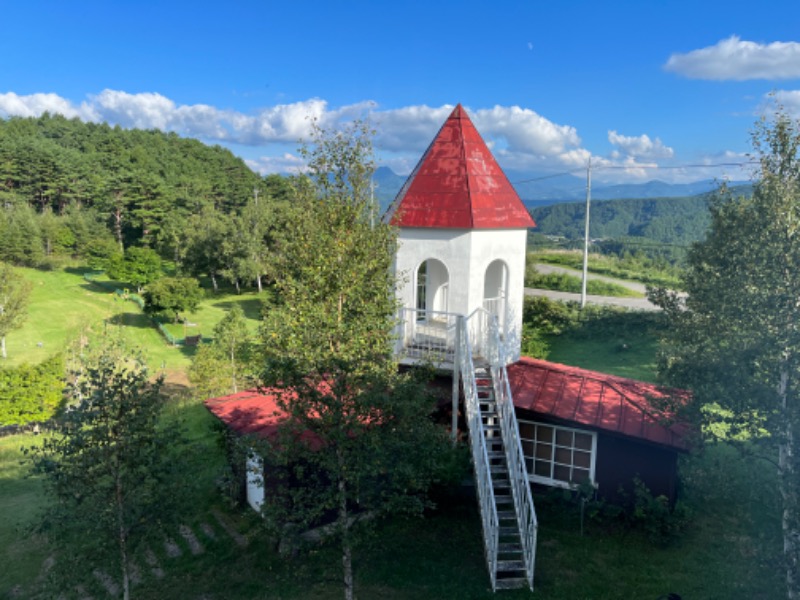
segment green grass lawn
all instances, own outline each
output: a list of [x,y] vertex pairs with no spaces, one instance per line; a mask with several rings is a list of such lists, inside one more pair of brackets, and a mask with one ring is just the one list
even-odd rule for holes
[[[652,540],[639,531],[628,529],[617,519],[598,520],[587,514],[582,534],[577,504],[538,495],[535,500],[540,523],[534,595],[525,590],[499,592],[504,599],[535,598],[546,600],[602,600],[655,599],[668,592],[705,600],[740,598],[769,600],[783,596],[779,559],[781,544],[778,502],[770,469],[744,461],[724,447],[711,447],[702,455],[685,460],[682,468],[685,485],[684,501],[692,513],[687,529],[670,543]],[[158,543],[152,546],[165,575],[160,579],[144,572],[143,581],[133,587],[134,599],[201,598],[231,600],[341,598],[340,553],[335,543],[318,544],[295,555],[281,556],[251,511],[228,508],[216,492],[215,481],[224,459],[208,430],[212,419],[196,400],[172,403],[169,413],[186,418],[192,445],[183,474],[195,500],[181,522],[197,532],[205,551],[193,556],[179,537],[178,523],[166,526],[164,533],[182,547],[182,557],[170,557]],[[379,523],[354,551],[356,593],[362,598],[415,599],[494,599],[484,561],[477,505],[469,494],[442,496],[438,508],[420,520],[397,518]],[[38,480],[26,478],[18,448],[33,437],[13,436],[0,440],[0,597],[31,598],[53,598],[35,582],[49,553],[43,541],[26,535],[26,527],[32,523],[41,501]],[[248,539],[247,547],[240,547],[224,534],[210,515],[212,510],[222,511],[233,526]],[[96,599],[110,597],[89,577],[84,586]],[[216,538],[202,537],[200,526],[205,523],[215,525]]]
[[[179,372],[187,369],[195,349],[170,346],[153,326],[149,318],[132,302],[123,300],[107,289],[84,280],[82,268],[68,268],[63,270],[45,271],[30,269],[19,269],[33,286],[29,307],[29,316],[22,328],[13,331],[7,336],[8,358],[4,364],[37,363],[54,353],[62,351],[84,331],[90,331],[90,335],[102,335],[106,326],[118,326],[130,343],[143,351],[151,369]],[[201,303],[196,312],[187,316],[193,326],[168,325],[170,332],[177,337],[202,334],[206,339],[211,337],[215,325],[234,304],[240,305],[255,331],[260,317],[261,301],[255,293],[233,294],[211,292]]]
[[32,445],[39,440],[30,434],[0,438],[0,566],[0,597],[9,597],[10,590],[18,584],[35,580],[48,553],[41,539],[29,534],[28,530],[44,502],[40,480],[27,476],[27,467],[22,463],[23,455],[20,449],[23,445]]
[[559,336],[551,339],[547,360],[637,380],[652,382],[656,382],[656,360],[657,342],[652,336],[645,332],[640,335],[633,334],[611,339],[578,339],[570,335]]
[[[423,520],[394,519],[377,523],[374,531],[354,552],[356,591],[360,598],[431,599],[538,598],[544,600],[655,599],[671,591],[686,599],[727,600],[732,598],[769,599],[783,596],[780,562],[781,543],[779,501],[771,468],[765,463],[745,461],[724,447],[710,447],[704,454],[687,458],[682,466],[683,500],[692,514],[685,532],[667,544],[653,539],[615,519],[598,520],[587,514],[582,535],[577,504],[540,496],[536,500],[540,525],[536,573],[536,591],[491,592],[483,554],[477,506],[471,497],[448,495]],[[162,544],[152,548],[165,574],[160,579],[144,569],[142,582],[133,587],[133,598],[231,600],[341,598],[341,557],[335,543],[320,544],[294,556],[281,556],[251,511],[229,508],[216,489],[225,458],[211,429],[214,420],[198,399],[192,399],[185,390],[173,385],[166,417],[184,420],[190,444],[180,452],[182,478],[192,501],[180,521],[165,526],[164,534],[183,547],[182,557],[170,557]],[[115,300],[109,293],[83,282],[78,273],[25,271],[36,287],[31,305],[31,318],[24,328],[9,335],[10,361],[37,361],[89,324],[98,330],[104,322],[118,323],[147,350],[152,359],[178,369],[189,362],[187,353],[166,344],[132,304]],[[50,553],[43,540],[28,533],[44,501],[40,480],[28,476],[19,447],[36,442],[40,438],[27,434],[0,438],[0,597],[52,599],[53,591],[41,589],[42,565]],[[644,380],[654,378],[655,344],[650,329],[624,326],[624,318],[552,338],[549,359]],[[192,320],[206,336],[231,302],[241,302],[251,319],[258,313],[254,295],[209,297]],[[221,511],[236,530],[247,536],[248,546],[240,547],[212,520],[213,511]],[[205,551],[194,556],[181,540],[178,525],[187,525],[198,533]],[[110,596],[98,586],[91,587],[91,565],[87,565],[87,593],[98,600]],[[216,537],[201,537],[202,525],[212,524]]]

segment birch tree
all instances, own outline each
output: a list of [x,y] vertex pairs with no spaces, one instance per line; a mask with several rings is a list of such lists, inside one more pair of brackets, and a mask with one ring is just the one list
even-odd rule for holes
[[709,435],[745,443],[750,448],[763,447],[768,466],[777,466],[782,508],[783,551],[787,598],[800,599],[800,515],[797,442],[800,431],[800,155],[800,124],[779,111],[772,121],[759,121],[751,138],[758,166],[752,198],[734,198],[723,185],[710,206],[712,222],[707,238],[691,249],[685,279],[686,300],[661,292],[650,294],[665,308],[672,327],[663,348],[662,371],[670,383],[690,388],[694,395],[693,409]]
[[0,262],[0,355],[3,359],[7,358],[6,343],[6,337],[9,332],[22,326],[27,317],[27,307],[32,285],[26,280],[9,265]]
[[267,462],[286,475],[285,484],[266,494],[265,513],[279,528],[290,522],[302,526],[317,524],[322,516],[333,512],[341,547],[345,598],[352,599],[355,593],[353,564],[354,516],[365,511],[422,510],[425,491],[450,452],[445,435],[429,418],[435,404],[412,378],[399,376],[392,358],[391,335],[396,308],[391,267],[396,241],[395,230],[387,224],[376,223],[368,186],[372,171],[370,131],[358,123],[351,129],[334,133],[317,130],[313,145],[304,150],[310,169],[308,178],[297,180],[293,203],[299,217],[289,222],[276,254],[277,303],[266,312],[262,330],[263,384],[282,390],[280,405],[290,416],[274,444],[265,451]]
[[160,390],[161,381],[149,382],[146,370],[130,359],[120,361],[115,352],[104,352],[95,363],[88,366],[72,387],[71,395],[74,406],[66,412],[54,435],[45,438],[42,445],[30,450],[34,470],[45,475],[46,488],[52,501],[45,510],[42,529],[60,552],[56,562],[59,574],[64,578],[77,577],[92,571],[86,565],[114,564],[123,599],[130,599],[131,578],[130,563],[139,545],[148,535],[158,531],[177,507],[178,468],[175,464],[176,450],[182,438],[178,429],[163,422],[160,417],[165,402]]

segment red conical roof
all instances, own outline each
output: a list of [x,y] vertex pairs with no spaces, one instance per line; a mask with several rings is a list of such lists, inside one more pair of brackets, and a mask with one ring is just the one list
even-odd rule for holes
[[534,222],[463,108],[459,103],[446,121],[397,196],[387,215],[392,224],[403,227],[485,229],[515,229],[535,227]]

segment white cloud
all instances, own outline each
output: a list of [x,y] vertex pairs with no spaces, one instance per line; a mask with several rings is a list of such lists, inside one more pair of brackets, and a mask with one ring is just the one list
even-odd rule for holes
[[420,154],[430,143],[437,132],[454,108],[451,104],[436,108],[420,105],[374,112],[370,117],[377,130],[375,141],[376,147],[389,152],[402,151],[414,151]]
[[508,107],[495,106],[491,109],[479,109],[472,114],[474,123],[483,136],[487,138],[501,138],[507,143],[509,152],[520,152],[543,156],[554,156],[567,152],[580,144],[580,139],[574,127],[556,124],[539,115],[532,110],[516,106]]
[[0,116],[4,118],[11,116],[28,117],[39,116],[45,112],[60,114],[68,118],[78,117],[84,120],[95,120],[90,108],[85,104],[78,107],[73,106],[69,101],[55,94],[49,93],[40,93],[23,96],[11,92],[0,94]]
[[[324,99],[314,98],[299,102],[273,105],[250,113],[227,110],[204,104],[182,105],[158,93],[132,93],[116,90],[104,90],[77,104],[54,94],[36,94],[23,96],[12,93],[0,94],[0,116],[37,116],[47,111],[94,122],[104,121],[124,127],[155,128],[235,147],[253,169],[261,173],[280,172],[296,173],[303,169],[303,159],[290,151],[301,140],[307,138],[313,119],[328,128],[361,117],[368,117],[376,130],[374,142],[380,163],[390,165],[397,173],[407,173],[411,170],[453,109],[452,104],[435,107],[420,105],[382,110],[373,102],[367,101],[332,109]],[[477,128],[504,168],[529,172],[558,172],[584,169],[592,153],[581,145],[581,140],[574,126],[555,123],[530,109],[518,106],[495,106],[467,111]],[[631,177],[645,177],[642,166],[673,155],[672,149],[646,135],[628,137],[609,130],[609,139],[616,149],[610,158],[591,157],[594,165],[611,164],[625,167],[615,173]]]
[[254,159],[245,159],[246,164],[253,170],[264,175],[272,173],[284,173],[297,174],[306,170],[306,166],[305,161],[300,157],[287,152],[279,156],[264,156]]
[[800,42],[776,42],[765,44],[742,40],[737,36],[732,36],[713,45],[683,54],[679,53],[672,54],[665,65],[665,69],[692,79],[725,80],[778,79],[800,78]]
[[618,134],[615,130],[608,131],[608,141],[619,149],[612,152],[612,157],[617,157],[623,155],[639,158],[652,159],[665,159],[672,158],[674,154],[673,149],[664,145],[659,138],[651,139],[648,135],[644,134],[637,136],[626,136]]
[[767,96],[762,106],[763,112],[773,112],[777,105],[783,107],[790,116],[800,120],[800,90],[779,90]]

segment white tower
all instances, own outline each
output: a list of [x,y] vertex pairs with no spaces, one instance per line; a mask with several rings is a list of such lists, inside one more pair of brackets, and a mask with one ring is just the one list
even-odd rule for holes
[[439,318],[444,312],[468,316],[482,307],[497,316],[511,362],[519,358],[521,335],[527,229],[536,225],[464,110],[459,104],[444,124],[401,190],[385,217],[399,227],[399,246],[394,267],[399,278],[398,295],[402,307],[416,310],[414,318],[420,321]]

